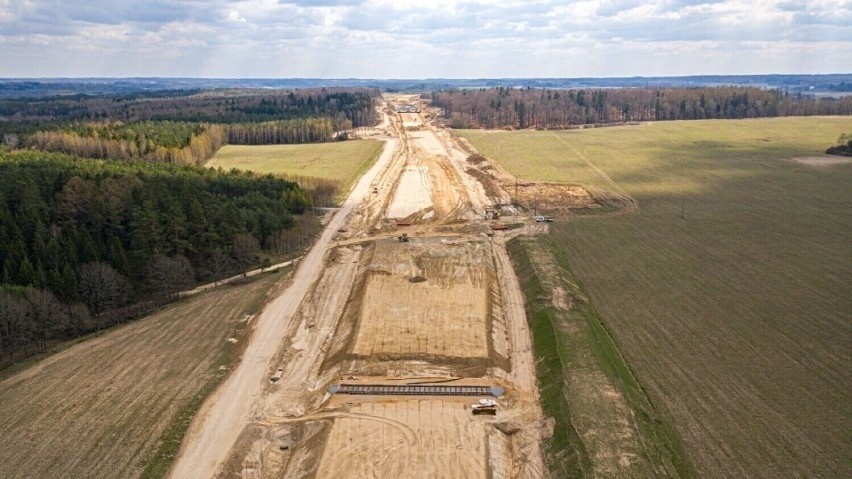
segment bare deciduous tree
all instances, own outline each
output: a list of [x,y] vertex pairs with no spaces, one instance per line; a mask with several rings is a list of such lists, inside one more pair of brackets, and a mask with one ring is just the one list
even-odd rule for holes
[[213,275],[215,284],[218,285],[218,280],[222,278],[233,266],[233,261],[231,257],[217,248],[211,255],[209,263],[210,270]]
[[67,326],[67,309],[50,291],[30,288],[27,292],[28,311],[34,330],[36,343],[38,352],[45,352],[47,349],[47,339],[56,335],[54,334]]
[[274,251],[279,256],[283,255],[289,249],[287,248],[288,242],[288,230],[281,230],[276,233],[270,236],[267,240],[267,248]]
[[8,133],[3,135],[3,145],[11,150],[17,148],[20,143],[19,135],[12,133]]
[[243,274],[245,276],[250,266],[256,262],[258,253],[260,249],[257,239],[252,234],[239,234],[234,238],[233,245],[233,255]]
[[169,299],[180,291],[192,285],[194,281],[194,271],[189,261],[185,256],[177,255],[170,257],[163,255],[159,255],[154,258],[149,267],[148,276],[149,283],[155,291],[163,292]]
[[29,337],[31,330],[27,313],[28,305],[24,299],[4,291],[0,291],[0,356],[4,353],[8,355],[9,363],[14,363],[15,355],[19,348],[29,342]]
[[79,286],[80,292],[90,309],[92,314],[96,316],[106,310],[126,304],[130,297],[131,285],[127,278],[116,271],[106,262],[93,262],[82,265],[79,269]]

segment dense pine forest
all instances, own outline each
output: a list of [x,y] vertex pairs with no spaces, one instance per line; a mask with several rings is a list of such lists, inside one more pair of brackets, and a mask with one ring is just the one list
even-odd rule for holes
[[791,95],[782,91],[748,87],[715,87],[658,89],[626,88],[587,90],[517,89],[500,87],[491,89],[436,91],[427,96],[435,107],[439,108],[450,126],[456,128],[521,128],[560,129],[580,125],[621,123],[643,121],[714,119],[732,119],[785,116],[835,115],[852,115],[852,96],[837,98],[821,98],[804,95]]
[[26,150],[10,152],[0,147],[0,264],[0,355],[8,362],[22,355],[46,349],[49,340],[65,338],[113,324],[172,298],[175,293],[201,281],[211,281],[261,264],[260,258],[279,257],[309,241],[315,228],[310,196],[295,183],[268,176],[158,163],[82,160],[70,156]]

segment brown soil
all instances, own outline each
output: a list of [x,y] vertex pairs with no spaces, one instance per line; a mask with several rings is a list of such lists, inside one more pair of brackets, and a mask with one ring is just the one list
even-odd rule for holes
[[282,275],[269,275],[244,285],[223,287],[182,301],[157,313],[78,344],[0,383],[0,435],[4,440],[0,453],[0,478],[40,477],[61,478],[138,478],[159,446],[159,441],[178,413],[226,371],[231,343],[227,340],[237,335],[237,349],[243,344],[247,314],[257,308],[269,290],[280,291],[274,286]]
[[[274,302],[260,318],[258,333],[277,342],[275,349],[246,348],[256,382],[238,395],[231,389],[216,394],[200,417],[171,476],[178,478],[186,474],[227,477],[484,477],[546,477],[541,448],[539,407],[528,328],[514,273],[508,274],[504,245],[485,236],[484,207],[492,203],[489,197],[509,197],[496,183],[488,195],[479,180],[467,173],[467,157],[446,133],[424,122],[425,114],[393,114],[385,121],[395,138],[388,138],[388,150],[357,188],[343,209],[328,226],[321,240],[301,262],[293,285],[304,290],[288,293],[288,299]],[[450,382],[461,385],[499,385],[507,389],[495,416],[472,416],[469,406],[479,398],[330,396],[326,387],[342,381],[408,383]],[[247,403],[224,428],[217,424],[229,409],[216,406],[233,401]],[[509,420],[524,424],[516,433],[506,434],[492,425]],[[416,103],[416,96],[401,96],[388,103]],[[409,234],[410,242],[398,241],[400,230]],[[274,383],[264,379],[274,375],[281,378]],[[398,227],[399,219],[412,226]],[[334,245],[325,239],[337,236]]]
[[542,213],[553,213],[566,211],[579,208],[597,208],[601,206],[589,193],[586,189],[580,186],[555,183],[537,182],[517,182],[515,183],[504,183],[503,187],[509,190],[516,202],[528,211]]

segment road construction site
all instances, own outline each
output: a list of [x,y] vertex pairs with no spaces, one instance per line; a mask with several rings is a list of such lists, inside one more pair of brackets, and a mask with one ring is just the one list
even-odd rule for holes
[[[506,237],[527,227],[506,232],[493,230],[494,219],[486,219],[486,209],[493,211],[495,198],[509,196],[467,173],[474,167],[452,137],[428,120],[432,113],[416,96],[387,96],[379,109],[384,120],[368,134],[385,142],[385,149],[375,166],[363,176],[310,251],[305,255],[285,292],[266,306],[253,325],[255,329],[238,368],[207,401],[191,425],[170,477],[317,478],[528,478],[547,477],[541,446],[543,424],[535,378],[534,360],[522,295],[505,249]],[[398,105],[416,105],[405,112],[398,113]]]

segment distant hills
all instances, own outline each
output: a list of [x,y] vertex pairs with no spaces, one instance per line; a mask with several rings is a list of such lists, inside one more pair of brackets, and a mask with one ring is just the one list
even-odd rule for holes
[[332,79],[310,78],[254,79],[180,78],[0,78],[0,98],[57,96],[62,95],[109,95],[170,90],[178,91],[238,88],[261,89],[283,89],[333,87],[364,87],[377,88],[388,91],[417,92],[457,88],[462,89],[499,87],[520,88],[575,89],[589,88],[661,87],[750,86],[816,95],[839,96],[852,94],[852,73],[838,74],[806,75],[786,74],[760,75],[710,75],[671,77],[571,78],[492,78],[470,79],[360,79],[352,78]]

